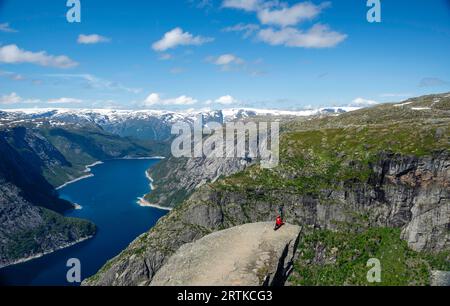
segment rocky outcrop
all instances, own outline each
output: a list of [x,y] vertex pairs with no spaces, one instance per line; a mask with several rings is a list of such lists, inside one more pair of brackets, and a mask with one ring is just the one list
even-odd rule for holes
[[448,271],[432,271],[431,278],[431,286],[435,286],[446,287],[450,286],[450,272]]
[[174,207],[182,202],[198,188],[208,183],[212,183],[221,177],[225,177],[244,170],[255,162],[250,159],[238,158],[178,158],[170,157],[149,170],[149,174],[154,181],[154,190],[144,198],[152,204],[167,207]]
[[208,235],[193,243],[183,245],[154,276],[151,286],[250,286],[273,285],[283,285],[291,271],[293,260],[297,247],[297,241],[300,234],[300,226],[286,225],[274,232],[273,223],[254,223],[235,227]]
[[395,180],[408,186],[412,189],[413,195],[408,202],[408,211],[410,211],[410,218],[402,233],[402,238],[408,241],[409,246],[413,249],[418,251],[427,250],[436,251],[450,249],[450,161],[448,153],[443,152],[437,155],[420,159],[412,159],[402,172],[400,168],[396,171],[403,174]]

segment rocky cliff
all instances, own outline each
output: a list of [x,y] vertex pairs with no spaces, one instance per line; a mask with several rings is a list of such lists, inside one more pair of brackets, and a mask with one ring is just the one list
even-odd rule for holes
[[146,201],[159,206],[168,207],[175,207],[188,197],[198,188],[208,183],[213,183],[218,179],[242,171],[254,163],[251,159],[231,158],[224,159],[208,158],[177,158],[171,157],[166,160],[164,160],[148,171],[153,180],[153,190],[145,196]]
[[277,285],[284,284],[291,270],[300,232],[300,226],[286,225],[274,232],[274,222],[248,224],[213,233],[202,238],[193,243],[183,245],[167,262],[157,273],[150,284],[152,286],[246,286]]

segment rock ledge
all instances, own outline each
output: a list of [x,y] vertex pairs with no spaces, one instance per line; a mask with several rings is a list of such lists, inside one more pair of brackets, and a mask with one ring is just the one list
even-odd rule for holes
[[156,274],[152,281],[150,286],[240,286],[283,285],[289,275],[301,230],[300,226],[286,225],[277,231],[273,231],[273,223],[260,223],[246,224],[210,234],[195,242],[183,245]]

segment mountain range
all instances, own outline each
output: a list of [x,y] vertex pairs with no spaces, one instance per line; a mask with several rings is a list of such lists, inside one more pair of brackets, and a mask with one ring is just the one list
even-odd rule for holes
[[210,111],[186,111],[180,112],[149,110],[132,110],[84,109],[19,109],[5,110],[0,112],[0,124],[5,125],[13,125],[30,124],[38,127],[42,124],[48,125],[54,127],[60,127],[65,125],[69,125],[81,127],[91,125],[97,126],[108,132],[125,137],[132,137],[140,139],[163,141],[170,138],[170,131],[173,124],[177,122],[183,122],[192,123],[197,117],[202,116],[204,122],[223,122],[261,116],[280,117],[304,117],[322,115],[339,114],[358,109],[354,107],[332,107],[311,110],[297,111],[291,111],[256,109],[229,109]]

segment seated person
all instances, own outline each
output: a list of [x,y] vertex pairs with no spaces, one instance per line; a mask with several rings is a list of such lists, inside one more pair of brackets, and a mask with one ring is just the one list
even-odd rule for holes
[[276,224],[274,230],[276,231],[284,225],[284,223],[281,217],[282,216],[277,216],[276,220]]

